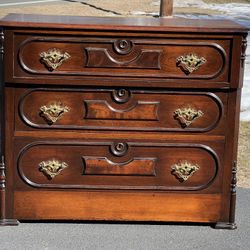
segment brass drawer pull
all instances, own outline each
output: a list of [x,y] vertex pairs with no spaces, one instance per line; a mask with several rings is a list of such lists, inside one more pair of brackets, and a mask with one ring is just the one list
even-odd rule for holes
[[178,120],[183,128],[187,127],[195,120],[204,115],[204,114],[201,110],[197,110],[193,108],[187,107],[185,108],[180,108],[174,111],[174,118]]
[[70,111],[70,108],[66,106],[61,103],[54,103],[47,106],[45,105],[40,107],[40,116],[44,117],[45,119],[48,123],[50,125],[54,123],[59,119],[61,118],[63,114]]
[[66,52],[62,52],[61,50],[54,48],[52,48],[45,52],[40,53],[41,61],[41,62],[45,64],[49,71],[52,71],[56,69],[60,66],[61,66],[64,61],[68,60],[71,56]]
[[200,68],[200,66],[204,64],[207,60],[203,57],[200,57],[193,53],[190,53],[190,54],[179,56],[176,60],[176,62],[177,66],[181,68],[184,73],[188,75],[188,74],[192,73]]
[[188,180],[195,172],[199,170],[200,167],[196,164],[194,165],[188,162],[189,161],[184,161],[177,164],[176,164],[171,167],[172,169],[172,174],[173,174],[178,178],[180,182],[184,182]]
[[43,161],[40,163],[39,164],[39,169],[47,178],[51,180],[52,179],[56,176],[64,169],[68,167],[68,164],[64,162],[61,162],[57,160],[53,159],[54,160]]

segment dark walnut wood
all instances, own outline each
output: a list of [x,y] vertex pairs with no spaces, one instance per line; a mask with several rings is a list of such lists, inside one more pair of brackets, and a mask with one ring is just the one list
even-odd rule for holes
[[[2,19],[1,52],[4,57],[2,68],[2,86],[2,140],[0,173],[1,225],[11,220],[44,220],[49,219],[151,221],[202,222],[214,224],[216,228],[235,229],[236,171],[237,139],[239,123],[240,94],[243,76],[247,29],[230,21],[147,18],[105,18],[20,15],[12,14]],[[169,14],[172,10],[163,8],[162,15]],[[166,5],[172,1],[163,1]]]
[[40,128],[52,130],[58,130],[65,129],[72,130],[76,129],[80,130],[84,129],[89,130],[93,129],[98,130],[102,130],[160,131],[184,133],[193,132],[208,132],[223,135],[225,128],[225,118],[224,114],[227,107],[227,95],[223,92],[219,92],[215,94],[211,92],[205,92],[169,91],[137,90],[128,88],[112,89],[60,89],[62,90],[48,88],[22,89],[20,88],[16,90],[16,106],[18,107],[15,118],[16,120],[16,130],[28,130]]

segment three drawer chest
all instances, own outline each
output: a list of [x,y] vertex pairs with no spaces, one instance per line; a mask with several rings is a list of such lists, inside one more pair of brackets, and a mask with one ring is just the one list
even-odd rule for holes
[[128,18],[53,16],[11,14],[0,20],[1,32],[0,40],[1,68],[1,148],[0,183],[0,225],[16,224],[18,220],[106,220],[184,222],[199,222],[213,224],[217,228],[236,229],[235,218],[237,141],[239,124],[239,111],[246,45],[247,29],[233,22],[222,20],[192,20],[181,18]]

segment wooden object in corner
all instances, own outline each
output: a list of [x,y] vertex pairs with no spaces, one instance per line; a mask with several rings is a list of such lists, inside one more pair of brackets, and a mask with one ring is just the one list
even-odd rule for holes
[[173,0],[161,0],[160,5],[160,17],[169,17],[173,15]]

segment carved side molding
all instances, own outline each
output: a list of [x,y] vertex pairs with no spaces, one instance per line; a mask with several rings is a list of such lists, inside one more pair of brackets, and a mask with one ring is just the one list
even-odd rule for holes
[[247,42],[247,35],[244,35],[242,39],[241,54],[241,67],[244,67],[244,64],[246,56]]
[[4,34],[2,29],[0,29],[0,58],[2,54],[3,56],[4,52]]
[[236,200],[236,196],[237,178],[237,163],[235,160],[233,163],[232,171],[231,188],[231,195],[230,210],[230,214],[229,218],[230,228],[228,229],[236,229],[237,227],[235,221],[235,216]]
[[17,225],[18,225],[18,221],[16,219],[12,219],[6,218],[6,180],[5,172],[6,168],[5,165],[4,156],[1,156],[0,163],[0,226]]
[[56,176],[60,174],[61,171],[68,167],[68,164],[64,162],[61,162],[55,159],[51,159],[53,160],[44,161],[40,162],[39,165],[39,169],[47,178],[51,180],[52,179]]
[[233,230],[237,229],[237,226],[235,222],[235,217],[236,199],[236,192],[237,180],[236,176],[237,172],[237,162],[235,161],[234,160],[232,168],[231,185],[231,193],[230,206],[229,217],[229,221],[223,222],[217,222],[215,225],[215,229],[224,229]]
[[5,165],[3,155],[0,163],[0,202],[1,200],[0,207],[0,220],[1,220],[5,219],[6,215],[5,217],[5,211],[6,207],[5,206],[5,194],[6,182],[5,169]]

